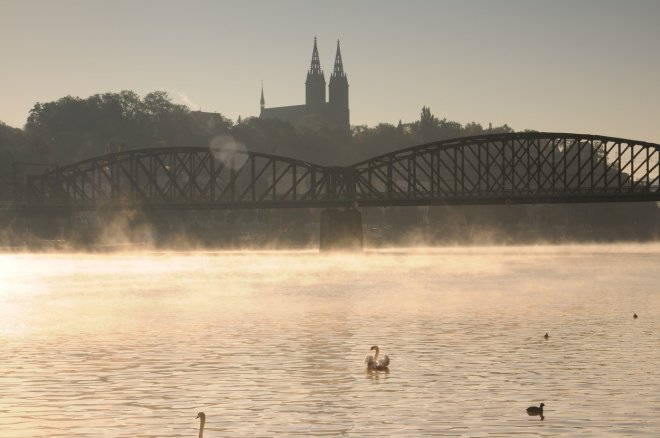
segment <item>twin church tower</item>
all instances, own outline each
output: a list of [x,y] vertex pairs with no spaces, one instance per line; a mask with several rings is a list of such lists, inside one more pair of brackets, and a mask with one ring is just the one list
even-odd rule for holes
[[295,124],[308,120],[312,121],[315,119],[348,133],[350,132],[348,93],[348,82],[343,67],[339,41],[337,41],[337,46],[334,66],[329,83],[329,101],[326,102],[326,81],[320,63],[317,46],[317,42],[315,37],[310,69],[308,70],[306,82],[306,97],[305,104],[281,107],[266,108],[263,89],[262,85],[260,106],[261,106],[260,118],[272,118],[286,121]]

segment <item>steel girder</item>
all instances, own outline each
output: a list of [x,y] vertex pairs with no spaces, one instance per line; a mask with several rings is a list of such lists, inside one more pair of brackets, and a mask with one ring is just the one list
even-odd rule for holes
[[331,204],[346,193],[341,183],[344,170],[340,168],[326,168],[298,160],[258,153],[211,151],[207,148],[161,148],[128,151],[90,159],[51,171],[29,180],[28,204],[79,209],[112,208],[174,208],[188,209],[211,208],[264,208],[300,206],[323,203]]
[[644,142],[600,136],[562,133],[525,132],[508,134],[495,134],[461,138],[435,142],[401,150],[370,159],[352,166],[355,171],[357,200],[360,205],[416,205],[589,202],[660,200],[660,145]]
[[637,141],[600,136],[558,133],[525,132],[508,134],[493,134],[439,141],[396,151],[346,167],[327,167],[279,156],[249,152],[210,151],[206,148],[164,148],[127,151],[90,159],[53,170],[30,178],[25,204],[34,207],[58,207],[71,209],[122,208],[213,209],[350,206],[355,204],[367,206],[585,202],[660,200],[660,145]]

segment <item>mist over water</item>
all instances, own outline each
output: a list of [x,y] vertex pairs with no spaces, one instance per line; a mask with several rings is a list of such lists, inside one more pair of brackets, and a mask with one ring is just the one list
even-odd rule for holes
[[[0,254],[0,437],[196,437],[198,411],[207,412],[206,436],[514,436],[659,436],[660,394],[658,327],[660,316],[659,274],[660,244],[594,245],[426,248],[367,251],[362,254],[320,254],[316,251],[140,252],[105,254]],[[366,374],[361,360],[374,343],[391,356],[390,374]],[[526,415],[525,407],[545,402],[545,421]]]

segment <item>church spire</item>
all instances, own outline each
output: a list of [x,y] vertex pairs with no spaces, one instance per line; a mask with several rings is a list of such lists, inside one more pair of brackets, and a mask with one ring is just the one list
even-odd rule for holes
[[323,71],[321,68],[317,45],[317,40],[315,36],[310,70],[308,70],[306,82],[306,106],[315,108],[316,111],[325,104],[326,94],[326,84]]
[[331,77],[341,77],[345,76],[344,70],[343,69],[343,65],[340,48],[340,42],[341,41],[337,40],[337,47],[335,61],[333,71]]
[[336,124],[344,129],[347,134],[350,132],[349,99],[349,87],[347,77],[344,71],[339,39],[338,39],[334,66],[329,83],[329,105]]
[[265,106],[265,101],[263,87],[263,81],[262,83],[261,92],[260,107],[262,111],[264,110]]
[[322,75],[323,73],[322,69],[321,69],[319,56],[317,46],[317,39],[318,38],[314,37],[314,43],[311,64],[309,72],[309,73],[315,75]]

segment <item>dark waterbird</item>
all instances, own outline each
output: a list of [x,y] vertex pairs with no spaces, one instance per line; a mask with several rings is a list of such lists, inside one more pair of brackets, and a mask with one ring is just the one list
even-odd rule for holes
[[638,315],[635,313],[634,312],[633,318],[636,319],[638,318]]
[[200,425],[198,438],[203,438],[203,433],[205,422],[205,413],[203,412],[199,412],[196,418],[199,418],[200,420]]
[[544,403],[540,403],[539,407],[533,406],[528,407],[526,410],[527,414],[531,416],[537,416],[539,415],[543,417],[543,413]]
[[545,338],[543,339],[547,339],[545,340],[549,339],[549,336],[547,332],[546,333],[543,337]]

